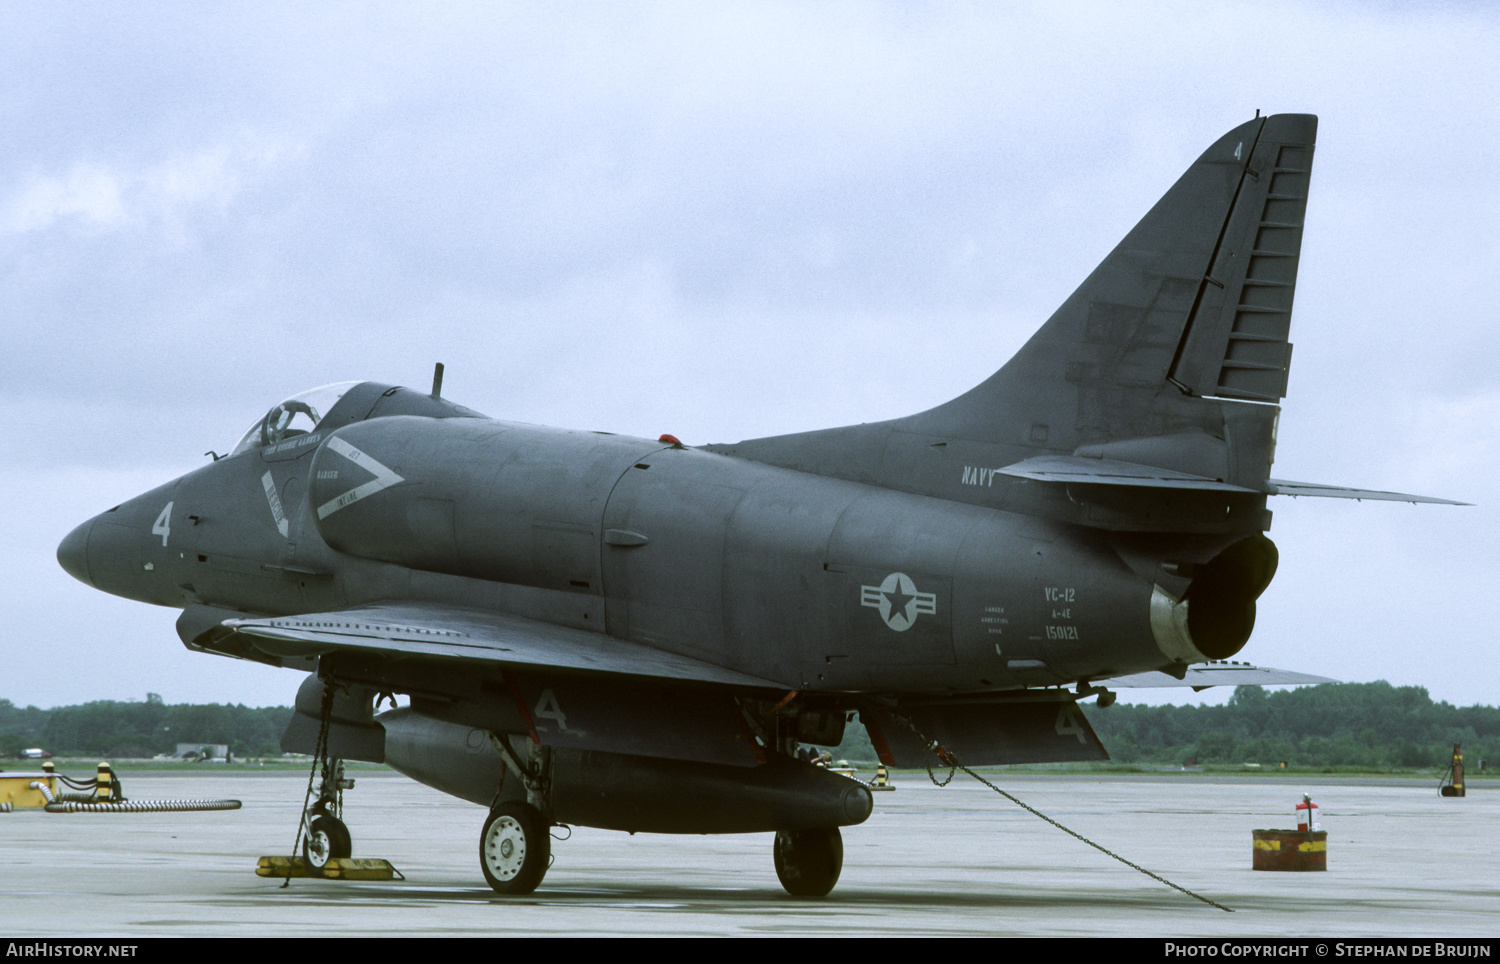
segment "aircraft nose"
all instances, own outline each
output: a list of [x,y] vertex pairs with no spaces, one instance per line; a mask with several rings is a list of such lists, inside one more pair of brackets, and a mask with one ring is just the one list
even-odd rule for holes
[[95,521],[90,519],[72,530],[60,543],[57,550],[58,561],[62,568],[76,579],[88,585],[93,586],[88,570],[87,557],[87,549],[90,533]]

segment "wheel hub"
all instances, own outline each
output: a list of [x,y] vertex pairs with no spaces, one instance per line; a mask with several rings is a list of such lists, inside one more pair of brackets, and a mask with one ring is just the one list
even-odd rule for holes
[[523,827],[513,818],[505,816],[494,821],[490,826],[484,852],[491,871],[496,878],[508,881],[519,874],[525,862],[526,848]]

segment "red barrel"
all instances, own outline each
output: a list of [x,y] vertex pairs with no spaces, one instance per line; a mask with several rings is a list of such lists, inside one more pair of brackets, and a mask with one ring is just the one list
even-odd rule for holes
[[1253,830],[1253,869],[1273,871],[1327,871],[1327,833],[1323,831]]

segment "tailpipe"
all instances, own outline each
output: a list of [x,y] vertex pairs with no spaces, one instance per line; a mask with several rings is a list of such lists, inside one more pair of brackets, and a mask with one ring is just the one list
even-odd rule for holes
[[1261,534],[1237,541],[1205,563],[1194,567],[1191,582],[1180,598],[1155,584],[1150,609],[1152,630],[1160,650],[1175,662],[1192,663],[1227,659],[1238,653],[1249,639],[1255,622],[1256,600],[1269,585],[1276,571],[1279,555],[1273,542]]

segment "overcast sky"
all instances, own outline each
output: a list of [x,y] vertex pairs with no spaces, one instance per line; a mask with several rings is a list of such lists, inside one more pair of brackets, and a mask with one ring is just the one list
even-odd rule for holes
[[1281,567],[1242,659],[1350,680],[1418,684],[1451,703],[1498,703],[1494,634],[1499,618],[1500,335],[1496,327],[1500,208],[1500,9],[1491,4],[781,4],[42,4],[7,0],[0,10],[0,476],[10,520],[0,527],[0,698],[44,706],[101,698],[287,704],[300,676],[184,650],[171,611],[104,595],[71,579],[55,564],[55,545],[78,522],[225,451],[276,400],[315,385],[363,377],[427,388],[434,360],[447,363],[444,395],[495,417],[707,443],[901,416],[949,399],[998,369],[1206,146],[1258,110],[1321,115],[1292,338],[1296,346],[1274,475],[1294,480],[1416,492],[1478,502],[1476,508],[1273,498]]

